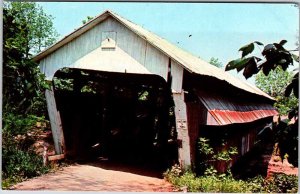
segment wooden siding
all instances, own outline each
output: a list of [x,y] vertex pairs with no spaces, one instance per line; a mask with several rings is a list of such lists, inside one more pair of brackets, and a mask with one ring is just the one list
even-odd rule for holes
[[[168,57],[163,54],[158,50],[151,45],[147,44],[147,42],[136,34],[120,23],[111,17],[109,18],[83,34],[65,45],[46,57],[40,61],[40,67],[41,71],[45,74],[47,79],[50,80],[52,79],[55,72],[60,69],[64,67],[74,67],[74,62],[79,59],[101,46],[102,33],[109,32],[116,32],[116,42],[117,46],[133,58],[138,62],[146,67],[151,73],[156,74],[161,76],[167,81],[168,65]],[[103,51],[106,52],[115,52],[113,51]]]
[[188,123],[189,135],[190,141],[190,145],[191,161],[193,166],[195,165],[197,148],[197,141],[199,137],[199,128],[201,121],[201,117],[204,116],[200,113],[202,113],[201,106],[196,102],[188,102],[190,103],[186,103],[187,107]]
[[179,94],[175,93],[177,94],[173,94],[174,101],[175,105],[176,126],[177,133],[177,137],[181,144],[178,149],[179,161],[182,167],[186,167],[190,165],[191,165],[190,146],[190,140],[188,130],[187,115],[186,104],[184,101],[184,95],[183,93]]
[[62,127],[61,118],[58,110],[57,109],[56,103],[54,95],[53,88],[51,89],[53,90],[46,90],[45,95],[46,93],[46,98],[48,111],[48,115],[49,115],[52,132],[55,149],[56,154],[63,154],[64,152],[65,147],[64,136]]
[[[227,168],[230,167],[237,162],[240,157],[248,153],[254,147],[257,140],[257,132],[265,126],[258,123],[254,123],[251,125],[243,125],[239,124],[234,126],[230,125],[220,128],[219,130],[210,126],[205,126],[204,129],[200,129],[200,133],[205,133],[205,135],[200,135],[210,139],[211,145],[216,151],[220,151],[228,149],[231,147],[237,147],[238,154],[233,156],[231,161],[228,163],[224,161],[217,161],[213,162],[214,167],[221,172],[226,172]],[[222,139],[224,139],[227,143],[225,146],[218,144],[218,146],[213,146],[217,142]],[[228,131],[229,134],[228,137],[224,137],[224,130]]]
[[171,68],[172,82],[172,86],[171,84],[172,90],[176,93],[181,93],[182,91],[183,74],[183,69],[178,63],[173,60],[171,60]]
[[148,44],[147,44],[145,60],[144,66],[151,72],[161,76],[162,77],[166,80],[167,80],[168,68],[168,64],[169,58],[165,55],[152,46]]

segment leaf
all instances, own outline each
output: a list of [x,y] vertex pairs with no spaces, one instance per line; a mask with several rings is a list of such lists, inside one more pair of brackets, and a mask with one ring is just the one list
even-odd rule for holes
[[266,56],[274,51],[275,51],[275,47],[274,44],[269,44],[265,46],[263,52],[262,50],[262,55],[265,56]]
[[243,58],[245,59],[240,58],[239,59],[233,60],[228,63],[225,68],[225,71],[228,71],[236,68],[236,69],[240,71],[243,67],[244,69],[244,67],[249,60],[249,58]]
[[246,79],[247,79],[253,75],[257,73],[258,73],[259,69],[257,67],[257,63],[255,57],[252,57],[248,62],[245,67],[243,74]]
[[273,65],[271,65],[273,64],[269,62],[271,61],[266,61],[260,65],[263,72],[265,76],[269,76],[268,75],[271,70]]
[[279,44],[283,46],[286,42],[287,44],[287,40],[281,40]]
[[275,43],[273,44],[276,48],[277,49],[280,51],[286,51],[282,45],[280,44]]
[[256,43],[258,45],[263,46],[263,43],[262,43],[258,41],[254,41],[254,43]]
[[251,51],[252,53],[254,49],[254,45],[255,44],[251,43],[247,45],[246,45],[239,49],[239,51],[242,51],[242,58],[251,53]]

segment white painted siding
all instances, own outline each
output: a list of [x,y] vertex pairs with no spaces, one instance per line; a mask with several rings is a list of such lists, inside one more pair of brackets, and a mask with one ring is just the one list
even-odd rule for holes
[[47,79],[52,79],[55,72],[60,69],[64,67],[73,67],[74,62],[101,46],[102,33],[110,31],[116,32],[116,42],[117,46],[129,55],[135,60],[147,68],[149,72],[162,76],[167,81],[168,65],[168,57],[163,54],[158,50],[152,46],[146,43],[146,41],[131,31],[126,27],[114,19],[110,17],[109,18],[70,42],[57,50],[45,58],[40,61],[41,71],[46,75]]
[[190,140],[188,130],[189,130],[187,120],[187,115],[186,104],[184,101],[184,93],[180,94],[176,93],[172,95],[174,100],[175,106],[176,128],[177,132],[177,138],[182,141],[182,147],[178,147],[178,153],[179,159],[181,166],[185,168],[191,165],[190,143]]
[[172,60],[171,63],[171,70],[172,80],[172,84],[171,86],[175,93],[180,93],[182,92],[182,88],[183,72],[183,68],[176,62]]
[[50,120],[51,127],[52,131],[53,138],[55,149],[56,154],[63,154],[64,152],[65,147],[63,130],[62,127],[61,118],[59,112],[60,111],[57,111],[56,103],[54,95],[53,88],[50,90],[46,90],[46,93],[45,91],[47,105],[48,113]]
[[159,75],[165,79],[166,81],[167,79],[169,58],[160,52],[155,48],[152,46],[148,44],[147,46],[146,53],[145,62],[144,64],[147,69],[151,72],[155,74]]

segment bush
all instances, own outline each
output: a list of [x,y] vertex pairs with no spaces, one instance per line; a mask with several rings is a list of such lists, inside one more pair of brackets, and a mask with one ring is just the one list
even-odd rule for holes
[[197,177],[194,173],[189,172],[185,172],[183,175],[178,177],[174,176],[170,176],[166,177],[167,180],[173,184],[176,188],[181,189],[185,187],[186,187],[189,192],[242,192],[250,192],[250,191],[247,187],[246,182],[239,180],[234,180],[231,176],[225,175],[213,175]]
[[45,122],[45,118],[43,117],[37,117],[33,115],[19,115],[12,113],[5,113],[7,114],[3,114],[3,132],[8,133],[12,135],[21,135],[25,134],[36,125],[36,122]]
[[3,119],[2,144],[2,188],[5,189],[16,183],[24,180],[30,178],[43,174],[49,171],[48,167],[43,166],[43,161],[42,157],[36,154],[32,147],[32,146],[35,141],[34,137],[30,133],[34,128],[36,131],[36,123],[44,121],[44,118],[36,117],[32,115],[16,115],[11,113],[3,115]]
[[213,192],[232,193],[236,192],[240,193],[244,192],[263,193],[296,193],[298,190],[298,177],[293,175],[275,174],[273,178],[266,180],[260,176],[250,179],[246,181],[234,179],[231,174],[215,174],[202,176],[198,177],[193,173],[189,171],[182,173],[176,173],[180,171],[177,166],[173,167],[165,173],[164,172],[164,177],[178,189],[181,190],[184,188],[187,188],[188,192],[207,192],[211,193]]
[[17,148],[14,148],[10,147],[9,150],[5,149],[4,151],[3,149],[3,177],[4,179],[10,177],[16,177],[20,176],[24,179],[31,178],[42,174],[48,172],[48,168],[43,166],[43,162],[42,157],[38,156],[35,152],[31,151],[24,151]]
[[297,193],[298,189],[298,177],[294,175],[278,174],[274,174],[274,175],[270,180],[266,180],[264,183],[263,187],[265,188],[265,192],[284,193]]

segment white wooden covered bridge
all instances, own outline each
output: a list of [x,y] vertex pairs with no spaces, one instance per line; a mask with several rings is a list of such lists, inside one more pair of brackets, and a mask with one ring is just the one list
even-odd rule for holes
[[[160,37],[110,11],[106,11],[38,54],[34,58],[40,65],[40,69],[46,76],[46,80],[52,80],[62,68],[68,68],[74,70],[87,70],[88,73],[97,72],[109,78],[111,84],[119,79],[125,82],[128,78],[133,84],[136,79],[136,84],[145,85],[144,80],[163,82],[171,92],[170,96],[174,104],[175,120],[178,148],[178,161],[184,166],[194,164],[196,156],[196,142],[202,129],[212,127],[218,130],[225,130],[221,127],[230,128],[230,126],[242,125],[238,130],[243,131],[235,140],[241,155],[249,150],[254,143],[252,128],[256,130],[267,122],[271,122],[272,118],[277,112],[272,106],[274,100],[268,95],[252,85],[238,79],[218,68],[179,48]],[[64,103],[58,103],[58,95],[54,88],[46,92],[47,104],[55,145],[56,154],[68,154],[67,136],[81,136],[81,133],[72,133],[72,129],[66,132],[63,117],[67,118],[69,115],[62,116],[61,107],[72,101],[72,95],[64,96]],[[81,116],[69,118],[69,123],[77,121]],[[72,106],[80,106],[81,101],[77,101]],[[67,126],[71,128],[77,125],[72,123]],[[119,117],[115,116],[113,120],[117,121]],[[91,136],[95,136],[95,132],[90,132]],[[75,111],[70,111],[69,114]]]

